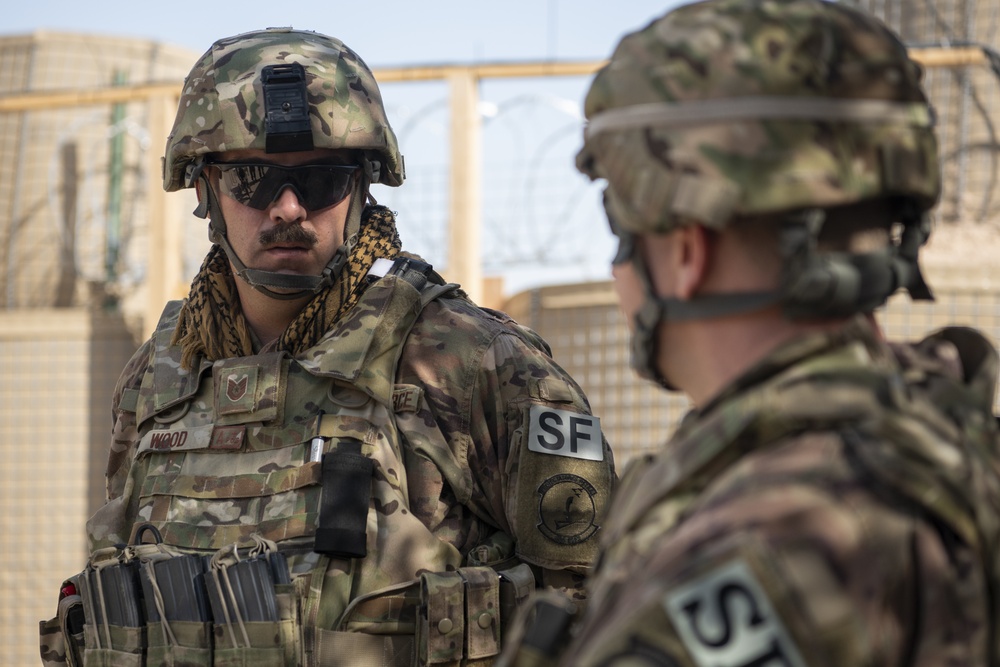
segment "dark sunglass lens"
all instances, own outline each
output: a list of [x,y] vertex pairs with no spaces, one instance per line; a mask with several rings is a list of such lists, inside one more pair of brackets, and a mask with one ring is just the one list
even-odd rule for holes
[[635,249],[635,243],[634,236],[630,233],[620,228],[610,213],[606,210],[606,215],[611,232],[617,237],[618,246],[615,255],[612,260],[612,265],[617,265],[628,261],[631,259]]
[[615,255],[612,260],[612,265],[618,265],[630,261],[634,255],[635,249],[634,236],[628,233],[621,232],[618,236],[618,246]]
[[286,187],[291,187],[304,207],[310,210],[320,210],[340,202],[348,195],[355,167],[335,165],[309,165],[297,167],[284,167],[262,164],[220,164],[221,182],[232,198],[244,205],[260,210],[266,209]]
[[277,167],[268,166],[264,167],[255,166],[250,168],[255,172],[263,172],[258,180],[253,195],[245,204],[258,210],[264,210],[274,201],[288,181],[287,170]]
[[261,183],[268,171],[268,167],[261,165],[242,165],[238,166],[221,166],[221,181],[233,199],[245,205],[250,205]]
[[319,210],[336,204],[343,200],[348,194],[352,180],[353,168],[333,166],[313,166],[299,168],[292,179],[298,192],[301,193],[302,203],[310,210]]

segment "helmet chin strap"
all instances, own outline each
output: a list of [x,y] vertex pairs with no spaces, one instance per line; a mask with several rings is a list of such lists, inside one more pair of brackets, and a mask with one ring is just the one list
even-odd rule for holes
[[209,240],[222,248],[233,266],[235,275],[256,290],[276,300],[292,300],[313,295],[332,285],[339,276],[347,262],[351,251],[358,240],[362,213],[368,198],[368,192],[370,167],[366,165],[364,173],[356,179],[351,194],[344,230],[345,241],[336,251],[320,275],[287,274],[250,268],[241,260],[229,242],[226,231],[226,224],[218,198],[203,170],[196,177],[204,188],[204,197],[194,212],[196,216],[209,219]]
[[656,293],[648,266],[633,241],[626,244],[630,248],[628,260],[632,262],[643,290],[644,300],[642,305],[633,317],[633,330],[631,340],[632,366],[641,377],[651,380],[670,391],[677,391],[678,387],[671,383],[660,370],[657,361],[659,345],[657,330],[661,322],[706,319],[758,310],[780,302],[780,294],[775,291],[698,295],[686,301],[675,297],[661,297]]
[[670,383],[661,372],[657,363],[658,341],[657,332],[658,326],[665,318],[665,302],[656,295],[648,268],[637,249],[634,235],[620,230],[619,256],[615,258],[615,263],[632,262],[636,275],[640,282],[643,294],[643,303],[633,317],[633,327],[630,344],[631,350],[631,365],[639,376],[652,381],[670,391],[676,391],[677,387]]
[[697,295],[687,300],[657,295],[649,268],[636,246],[634,235],[612,225],[621,242],[615,263],[631,261],[642,286],[644,301],[634,316],[631,341],[632,365],[639,375],[671,390],[677,389],[669,383],[657,365],[658,338],[657,330],[661,322],[707,319],[756,311],[774,305],[781,305],[783,315],[791,320],[830,319],[846,318],[860,312],[869,312],[880,306],[898,289],[906,289],[914,299],[933,300],[933,296],[925,282],[918,261],[919,249],[925,244],[930,233],[930,220],[911,200],[899,201],[895,217],[902,225],[901,237],[882,250],[862,253],[818,251],[819,235],[827,215],[822,209],[808,209],[789,213],[783,218],[779,241],[783,265],[781,287],[776,290]]

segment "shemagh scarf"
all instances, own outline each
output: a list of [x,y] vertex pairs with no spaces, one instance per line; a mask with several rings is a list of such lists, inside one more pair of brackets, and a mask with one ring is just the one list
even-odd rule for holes
[[[220,246],[213,244],[192,284],[189,295],[181,310],[171,343],[182,347],[182,367],[192,369],[200,355],[211,361],[254,355],[250,330],[242,313],[231,268],[227,256]],[[353,307],[363,293],[367,275],[377,258],[393,259],[400,254],[401,244],[392,212],[384,206],[373,205],[364,208],[357,242],[351,251],[344,269],[331,286],[316,294],[289,325],[276,343],[276,349],[285,350],[294,355],[315,345],[340,317]]]

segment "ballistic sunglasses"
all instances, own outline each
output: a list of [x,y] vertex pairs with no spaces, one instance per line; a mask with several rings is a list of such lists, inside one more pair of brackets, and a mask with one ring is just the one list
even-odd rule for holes
[[311,211],[317,211],[339,203],[349,194],[355,172],[360,166],[354,165],[314,164],[294,166],[284,166],[258,162],[219,162],[210,164],[220,170],[220,182],[230,196],[240,203],[258,210],[264,210],[275,200],[286,187],[291,188],[305,208]]
[[611,231],[616,238],[618,245],[614,256],[611,262],[615,266],[630,261],[635,253],[635,235],[621,228],[620,226],[612,216],[607,204],[608,191],[605,191],[603,196],[606,217]]

